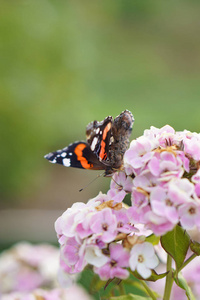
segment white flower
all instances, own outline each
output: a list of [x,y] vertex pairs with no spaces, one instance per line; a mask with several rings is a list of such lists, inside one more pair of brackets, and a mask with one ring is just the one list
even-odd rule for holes
[[108,261],[108,257],[104,255],[100,249],[96,246],[91,246],[87,248],[86,247],[85,259],[88,263],[95,266],[96,267],[100,267],[104,265]]
[[135,271],[135,270],[145,279],[146,279],[151,276],[151,269],[155,268],[158,265],[159,261],[156,255],[155,254],[154,248],[152,244],[148,242],[145,242],[141,244],[136,244],[132,249],[130,253],[131,257],[130,255],[129,263],[131,270]]

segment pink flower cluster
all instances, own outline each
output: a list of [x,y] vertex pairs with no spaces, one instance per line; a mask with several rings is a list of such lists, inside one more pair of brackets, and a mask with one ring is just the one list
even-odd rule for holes
[[[62,216],[57,219],[55,226],[61,248],[61,268],[67,273],[71,274],[81,272],[87,264],[92,265],[94,272],[98,274],[102,280],[107,280],[115,277],[123,279],[127,278],[129,275],[127,268],[133,266],[132,270],[138,270],[142,276],[148,278],[151,274],[150,269],[155,267],[158,262],[154,252],[153,246],[149,243],[145,243],[141,242],[142,247],[133,252],[134,244],[125,239],[138,230],[132,225],[131,216],[129,213],[130,208],[123,207],[122,203],[113,202],[108,195],[100,193],[97,197],[91,200],[87,204],[81,203],[76,203],[70,208],[64,212]],[[139,255],[142,259],[138,262]],[[123,239],[124,243],[121,242]]]
[[[148,278],[151,274],[151,270],[157,266],[158,262],[153,245],[137,237],[137,228],[141,223],[146,230],[150,229],[155,235],[162,235],[171,230],[179,223],[187,230],[195,227],[200,230],[200,134],[187,131],[177,132],[171,127],[167,125],[160,129],[153,127],[149,130],[145,130],[144,135],[132,141],[124,156],[124,171],[116,172],[112,177],[110,188],[107,194],[100,194],[86,204],[82,203],[76,203],[59,217],[55,224],[56,230],[61,248],[61,268],[68,274],[80,273],[88,263],[92,265],[94,272],[98,274],[103,281],[117,277],[123,280],[129,276],[129,267],[132,271],[136,271],[144,278]],[[127,207],[122,202],[128,193],[131,197],[131,206]]]
[[[108,194],[123,194],[119,189],[120,186],[123,191],[131,193],[132,207],[131,206],[133,224],[141,223],[151,230],[157,235],[162,235],[171,230],[179,221],[183,228],[187,230],[196,226],[200,230],[200,172],[199,168],[200,152],[200,134],[194,133],[187,131],[177,132],[171,127],[167,125],[160,129],[153,127],[149,130],[145,130],[144,135],[131,142],[130,147],[126,152],[124,156],[124,167],[126,176],[115,173],[113,177],[116,186],[111,185],[111,190]],[[131,181],[131,185],[129,184],[127,190],[127,182]],[[123,183],[120,177],[124,176]]]

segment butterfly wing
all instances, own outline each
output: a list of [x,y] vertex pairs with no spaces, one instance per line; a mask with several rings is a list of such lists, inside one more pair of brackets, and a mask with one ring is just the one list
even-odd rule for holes
[[56,163],[68,167],[82,168],[85,169],[101,170],[105,169],[105,166],[98,159],[95,153],[93,153],[88,143],[84,142],[76,142],[72,144],[71,144],[67,147],[63,148],[62,150],[58,150],[45,155],[45,158],[51,162],[52,163]]
[[104,120],[100,122],[95,121],[88,124],[86,129],[86,133],[87,141],[90,146],[91,151],[96,155],[99,160],[99,161],[106,162],[108,159],[108,155],[110,142],[111,136],[111,131],[113,119],[110,115],[109,117],[108,117]]

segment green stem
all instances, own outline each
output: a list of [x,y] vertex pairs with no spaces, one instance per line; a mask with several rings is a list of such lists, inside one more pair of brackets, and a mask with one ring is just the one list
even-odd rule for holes
[[140,282],[143,286],[149,296],[154,300],[156,300],[157,299],[152,291],[146,283],[145,281],[141,280],[140,281]]
[[197,256],[194,252],[183,264],[179,271],[180,271],[189,263]]
[[121,281],[118,286],[119,286],[119,289],[120,295],[125,295],[126,293],[124,285],[122,281]]
[[171,291],[173,283],[173,279],[172,264],[172,258],[168,253],[167,258],[167,271],[168,273],[166,277],[166,281],[164,295],[163,300],[169,300],[170,298]]

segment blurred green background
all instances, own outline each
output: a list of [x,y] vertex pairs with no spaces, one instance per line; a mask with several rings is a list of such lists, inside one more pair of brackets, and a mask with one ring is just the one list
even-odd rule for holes
[[[4,226],[11,230],[21,222],[15,221],[16,212],[10,216],[10,212],[16,209],[22,213],[16,220],[26,220],[20,225],[29,224],[30,218],[23,210],[37,211],[33,224],[39,220],[53,228],[54,214],[48,224],[45,218],[45,211],[62,211],[76,201],[85,201],[97,195],[100,190],[106,192],[111,181],[107,178],[100,178],[79,194],[79,189],[96,177],[97,172],[74,169],[50,164],[42,157],[47,153],[61,148],[76,140],[85,139],[85,126],[92,120],[101,120],[109,115],[116,116],[124,109],[130,109],[136,118],[132,138],[136,138],[152,125],[159,127],[169,124],[178,130],[200,131],[200,4],[199,0],[108,0],[97,1],[39,0],[0,0],[0,7],[0,124],[1,136],[0,159],[1,170],[0,187],[0,206],[2,210],[0,217]],[[10,233],[9,239],[27,238],[26,234]],[[2,239],[7,238],[8,234],[4,227]],[[11,224],[5,226],[5,220],[12,220]],[[40,219],[38,211],[42,211]]]

